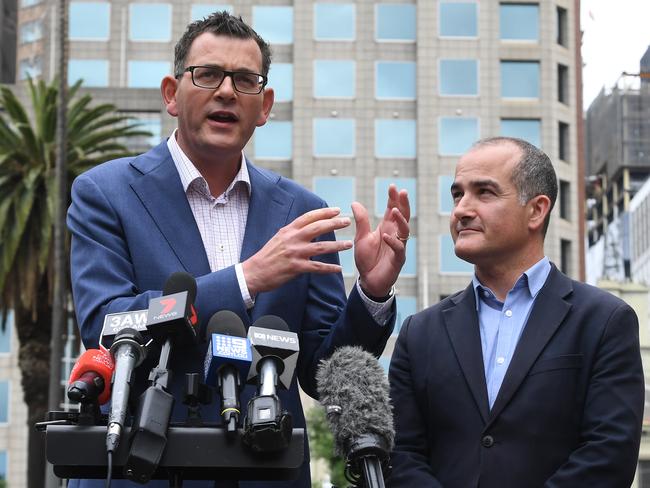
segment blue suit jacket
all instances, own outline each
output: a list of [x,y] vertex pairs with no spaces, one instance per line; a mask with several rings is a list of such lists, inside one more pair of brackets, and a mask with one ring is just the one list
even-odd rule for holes
[[644,381],[639,349],[637,318],[632,309],[618,298],[595,288],[569,279],[554,267],[537,297],[493,407],[489,409],[474,291],[472,286],[407,319],[400,331],[390,367],[391,395],[395,404],[396,438],[390,487],[498,488],[629,488],[636,468],[644,403]]
[[[302,274],[276,290],[259,294],[252,309],[246,311],[233,266],[211,273],[200,234],[165,141],[143,155],[108,162],[92,169],[76,179],[72,189],[72,203],[68,213],[68,226],[72,234],[71,273],[76,313],[85,347],[97,347],[104,314],[129,310],[146,309],[151,298],[160,296],[162,287],[170,274],[176,271],[185,271],[196,277],[198,288],[195,306],[201,322],[201,338],[206,323],[215,312],[226,309],[238,313],[247,327],[262,315],[272,314],[283,318],[300,339],[300,351],[296,374],[302,388],[311,396],[316,396],[315,373],[319,361],[342,345],[359,345],[379,355],[384,348],[394,324],[394,315],[384,328],[374,322],[355,289],[347,300],[341,274]],[[247,163],[251,182],[251,197],[241,256],[241,262],[256,253],[278,230],[306,212],[327,205],[322,200],[290,180]],[[175,380],[172,387],[176,401],[172,418],[185,419],[186,407],[180,402],[184,372],[202,372],[206,343],[173,353],[171,365]],[[290,389],[279,393],[283,407],[291,411],[295,427],[303,427],[305,423],[295,379]],[[301,477],[293,483],[241,483],[241,486],[310,486],[307,448],[306,461]],[[135,398],[146,387],[147,373],[158,358],[149,358],[138,370],[138,379],[131,396]],[[217,398],[214,405],[203,407],[203,419],[218,420]],[[244,407],[256,389],[249,385],[242,393],[241,402]],[[324,261],[338,263],[338,255],[319,256]],[[213,486],[208,484],[186,482],[184,486]],[[124,482],[114,482],[114,487],[129,486]],[[96,486],[91,481],[78,486]],[[335,239],[330,233],[322,239]]]

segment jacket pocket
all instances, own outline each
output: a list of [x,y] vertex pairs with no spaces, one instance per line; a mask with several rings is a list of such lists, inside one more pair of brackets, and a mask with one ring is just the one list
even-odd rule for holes
[[550,357],[540,358],[531,369],[529,373],[529,376],[549,371],[564,369],[578,369],[582,367],[583,363],[583,354],[569,354],[565,355]]

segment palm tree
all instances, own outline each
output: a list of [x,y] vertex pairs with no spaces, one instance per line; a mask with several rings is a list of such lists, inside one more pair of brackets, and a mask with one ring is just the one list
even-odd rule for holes
[[[27,80],[32,109],[31,116],[8,87],[0,87],[0,188],[0,312],[5,319],[9,310],[13,310],[19,345],[18,357],[25,402],[28,408],[29,445],[28,450],[28,486],[42,486],[43,468],[45,460],[43,436],[35,431],[33,424],[43,420],[48,407],[48,390],[52,307],[53,271],[53,229],[55,204],[57,196],[54,173],[55,169],[58,80],[54,80],[49,84]],[[91,105],[91,95],[76,96],[81,84],[81,80],[70,88],[67,107],[68,138],[67,143],[67,178],[68,196],[72,180],[82,172],[101,162],[129,154],[122,142],[131,137],[151,135],[129,122],[129,118],[115,113],[115,107],[109,104]]]

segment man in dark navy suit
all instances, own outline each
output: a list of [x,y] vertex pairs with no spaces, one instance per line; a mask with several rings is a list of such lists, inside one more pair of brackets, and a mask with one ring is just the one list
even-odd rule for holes
[[396,442],[390,487],[499,488],[628,488],[633,481],[638,454],[644,401],[644,383],[639,347],[637,318],[632,309],[617,297],[564,276],[544,255],[544,238],[557,193],[557,180],[551,161],[543,152],[523,140],[499,137],[479,141],[459,161],[451,189],[454,205],[449,224],[457,256],[475,265],[474,279],[466,289],[409,318],[401,328],[390,367],[391,395],[395,406]]
[[[350,218],[339,217],[340,209],[329,208],[324,201],[292,181],[253,165],[242,153],[255,128],[265,123],[273,107],[274,91],[266,86],[271,58],[269,45],[239,18],[222,11],[190,25],[176,46],[174,74],[164,77],[160,89],[168,113],[178,119],[178,127],[167,141],[140,156],[107,162],[80,176],[74,183],[67,223],[72,234],[71,266],[75,306],[85,347],[97,347],[104,314],[147,308],[150,298],[159,297],[164,284],[171,273],[184,270],[197,278],[198,291],[195,305],[203,326],[217,310],[231,310],[240,316],[247,327],[264,314],[280,316],[299,337],[300,349],[296,375],[304,391],[316,397],[315,370],[320,360],[342,345],[359,345],[379,355],[392,331],[395,318],[393,287],[405,260],[405,246],[409,233],[409,204],[406,192],[390,186],[386,212],[375,230],[371,230],[367,210],[356,201],[352,206],[356,227],[354,256],[359,278],[347,298],[337,252],[352,248],[352,241],[335,241],[334,231],[351,225]],[[173,418],[180,421],[186,413],[181,400],[184,372],[202,372],[206,343],[174,353],[170,365],[175,377],[171,388],[176,399]],[[288,391],[279,392],[282,406],[292,414],[295,428],[306,425],[295,380]],[[292,482],[239,482],[239,487],[310,487],[308,449],[299,478]],[[186,481],[184,487],[238,487],[237,481]],[[69,487],[104,487],[103,480],[74,480]],[[147,368],[142,365],[132,398],[146,385]],[[216,404],[203,409],[203,419],[212,420],[219,416]],[[242,392],[241,403],[245,406],[255,389],[250,385]],[[124,481],[113,481],[113,488],[139,485]],[[151,482],[149,486],[166,487],[168,482]]]

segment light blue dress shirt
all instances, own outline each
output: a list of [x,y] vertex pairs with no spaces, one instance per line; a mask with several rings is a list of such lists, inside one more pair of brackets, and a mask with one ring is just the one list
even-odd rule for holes
[[537,295],[543,286],[551,270],[550,260],[545,257],[520,276],[513,287],[508,293],[504,302],[499,301],[490,289],[482,285],[474,274],[473,281],[480,331],[484,368],[490,409],[492,408],[514,353],[516,347],[527,321]]

